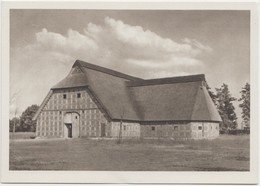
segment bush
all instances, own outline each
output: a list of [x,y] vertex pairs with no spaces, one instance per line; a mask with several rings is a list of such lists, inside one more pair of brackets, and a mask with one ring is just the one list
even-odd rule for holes
[[234,129],[232,130],[221,130],[220,133],[221,134],[235,135],[239,135],[250,134],[250,130],[240,129]]

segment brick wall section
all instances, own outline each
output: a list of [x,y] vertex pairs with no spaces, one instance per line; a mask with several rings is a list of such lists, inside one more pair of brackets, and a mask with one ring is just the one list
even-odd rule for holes
[[37,120],[37,129],[36,127],[37,133],[36,131],[37,136],[43,137],[47,136],[52,137],[62,137],[63,135],[63,118],[62,114],[59,113],[59,111],[48,111],[46,110],[41,112]]
[[81,137],[100,137],[101,135],[101,123],[103,123],[106,125],[106,129],[105,131],[106,135],[105,136],[109,137],[110,135],[110,124],[105,118],[101,111],[98,109],[88,109],[90,110],[85,110],[84,113],[81,113],[81,127],[80,129],[81,133]]
[[[138,123],[125,122],[123,123],[122,124],[122,138],[139,138],[140,136],[140,124]],[[116,138],[120,137],[119,136],[120,126],[120,122],[112,122],[111,127],[111,137]]]
[[[86,136],[89,137],[96,137],[100,136],[100,124],[105,122],[106,126],[106,135],[110,137],[110,125],[102,112],[98,107],[94,100],[87,91],[87,89],[81,88],[75,89],[55,90],[51,96],[42,110],[37,120],[37,136],[44,137],[63,137],[64,131],[64,117],[67,112],[77,112],[80,117],[80,137]],[[66,95],[66,99],[64,99],[63,95]],[[80,94],[80,97],[77,95]]]
[[141,137],[146,138],[162,138],[183,139],[211,139],[215,138],[219,136],[219,128],[218,130],[219,124],[217,123],[207,122],[175,123],[158,123],[152,122],[154,123],[142,123],[141,128]]
[[213,139],[219,136],[219,123],[207,122],[191,122],[192,132],[192,138],[195,139]]
[[175,139],[184,138],[190,138],[191,136],[191,131],[190,124],[179,124],[181,123],[171,124],[161,123],[157,124],[155,123],[151,124],[147,123],[143,125],[141,125],[141,136],[145,138],[171,138]]

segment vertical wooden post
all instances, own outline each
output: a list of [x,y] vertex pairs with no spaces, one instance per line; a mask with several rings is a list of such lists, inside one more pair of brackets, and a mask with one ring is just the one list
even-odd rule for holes
[[204,122],[202,122],[202,136],[204,139]]
[[15,133],[16,121],[14,118],[13,131],[13,133]]
[[78,120],[78,123],[79,127],[78,125],[79,134],[79,138],[81,138],[81,134],[82,128],[81,130],[82,127],[80,118],[82,118],[80,116],[82,116],[82,110],[80,114],[80,110],[79,113],[78,118],[79,116]]
[[61,110],[61,120],[62,130],[62,134],[63,138],[65,138],[64,131],[65,133],[64,129],[65,131],[65,126],[63,125],[65,125],[64,121],[63,112]]
[[16,106],[15,113],[14,122],[13,129],[13,133],[15,133],[16,129],[16,116],[17,112],[17,108]]
[[123,121],[125,110],[124,106],[122,105],[121,104],[121,108],[120,121],[119,136],[118,144],[119,143],[120,144],[121,143],[122,135],[122,127]]
[[119,132],[119,138],[118,143],[120,144],[121,143],[122,135],[122,117],[120,121]]

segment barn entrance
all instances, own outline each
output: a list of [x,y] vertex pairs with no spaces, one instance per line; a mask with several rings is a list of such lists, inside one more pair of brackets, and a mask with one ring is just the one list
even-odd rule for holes
[[68,133],[67,137],[70,138],[72,138],[72,124],[65,124],[66,128],[67,126],[67,132],[68,130],[67,134]]
[[105,123],[101,123],[101,137],[105,137],[106,135],[106,128]]
[[64,138],[78,138],[80,133],[79,130],[79,115],[78,113],[70,112],[71,113],[66,113],[64,117]]

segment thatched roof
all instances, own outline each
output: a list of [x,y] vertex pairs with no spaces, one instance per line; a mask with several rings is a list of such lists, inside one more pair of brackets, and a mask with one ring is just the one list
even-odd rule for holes
[[[58,89],[86,86],[104,109],[112,120],[120,120],[122,117],[124,120],[141,121],[217,121],[215,122],[222,121],[204,85],[205,77],[203,74],[198,75],[177,77],[156,79],[145,80],[92,64],[77,60],[74,64],[71,71],[68,76],[52,88],[53,90]],[[77,67],[77,73],[73,73],[75,72]]]
[[84,73],[81,73],[77,74],[70,74],[65,78],[59,82],[59,83],[52,87],[52,89],[64,88],[81,87],[87,86],[88,84],[86,80],[86,75]]

